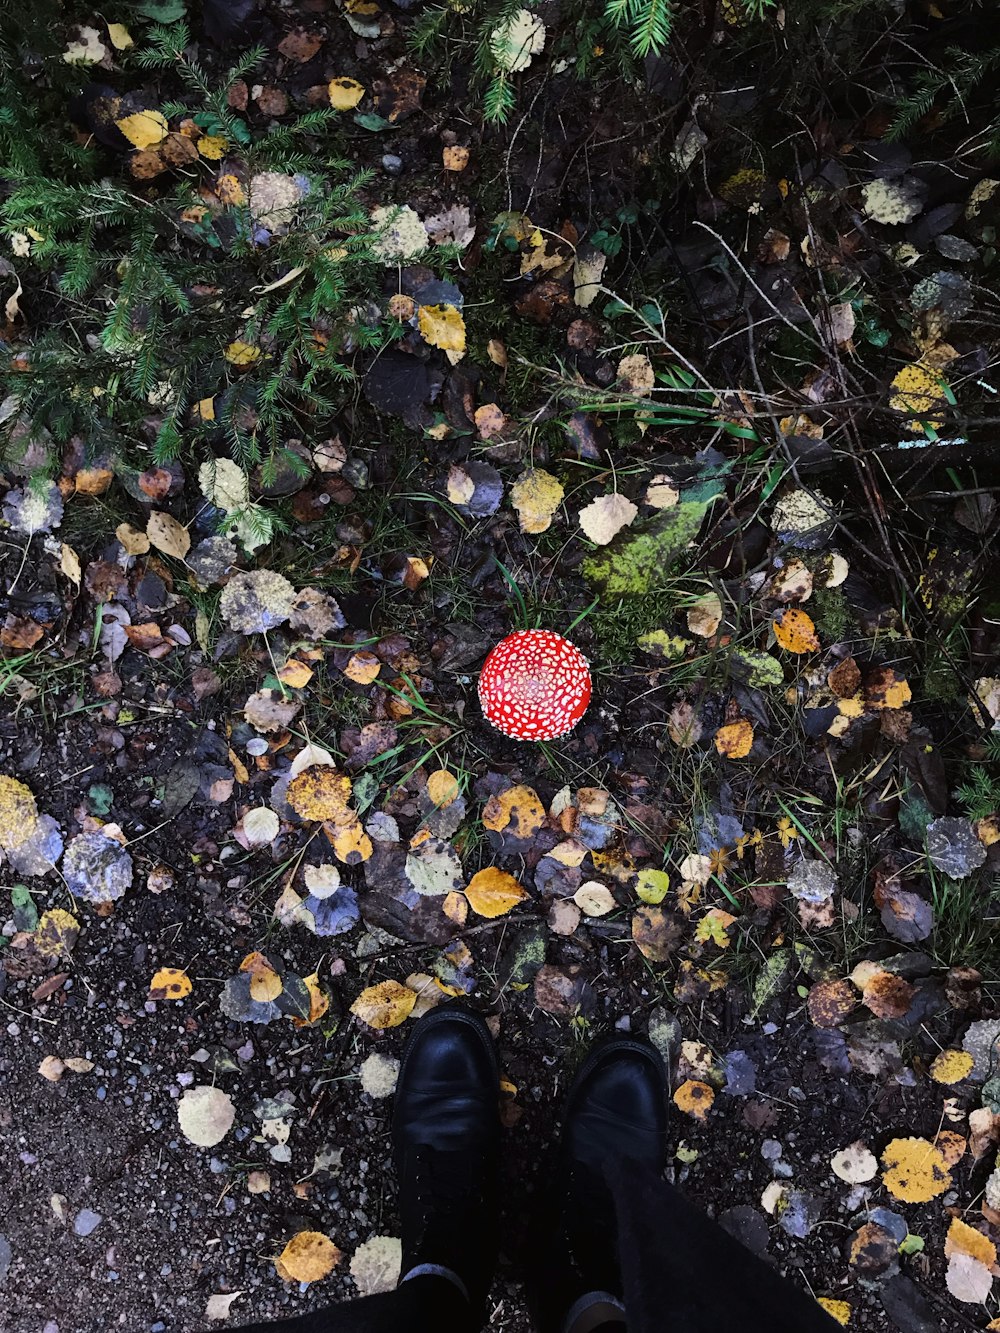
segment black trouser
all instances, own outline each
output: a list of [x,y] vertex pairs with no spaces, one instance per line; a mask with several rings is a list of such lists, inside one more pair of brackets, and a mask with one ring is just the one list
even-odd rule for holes
[[[783,1278],[773,1267],[750,1252],[671,1187],[622,1160],[607,1172],[616,1202],[618,1242],[628,1333],[839,1333],[839,1327],[807,1293]],[[243,1333],[478,1333],[460,1290],[445,1278],[426,1276],[402,1283],[395,1291],[340,1304],[294,1319],[254,1326]]]

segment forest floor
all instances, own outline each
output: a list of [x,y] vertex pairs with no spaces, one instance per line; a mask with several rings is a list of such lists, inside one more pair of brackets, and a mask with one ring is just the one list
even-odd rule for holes
[[[418,1014],[456,994],[490,1017],[500,1048],[505,1135],[504,1248],[490,1328],[527,1330],[518,1252],[541,1152],[556,1130],[561,1095],[591,1041],[614,1029],[650,1035],[671,1076],[671,1180],[856,1331],[996,1329],[1000,1188],[1000,632],[995,239],[1000,187],[962,124],[926,116],[895,137],[875,47],[854,95],[834,56],[808,115],[793,114],[769,42],[791,50],[792,31],[752,40],[716,13],[625,79],[591,40],[586,71],[555,58],[561,10],[542,4],[549,43],[522,74],[506,127],[485,123],[468,34],[414,37],[420,6],[263,3],[236,33],[195,18],[171,57],[147,69],[134,55],[186,17],[180,0],[98,15],[69,4],[43,38],[6,36],[38,122],[94,182],[84,218],[13,166],[4,186],[4,426],[19,452],[0,462],[0,1138],[6,1147],[0,1245],[0,1325],[11,1333],[180,1333],[288,1316],[392,1284],[399,1243],[388,1133],[397,1060]],[[475,683],[487,652],[512,630],[540,626],[568,636],[590,660],[594,700],[571,735],[535,745],[507,738],[483,720]],[[333,106],[338,129],[307,121],[282,168],[255,169],[251,154],[301,117]],[[367,286],[329,296],[355,247]],[[331,221],[322,184],[362,171]],[[360,247],[358,219],[393,204],[394,216]],[[178,307],[161,279],[159,263],[185,265]],[[144,379],[135,366],[152,341],[161,366]],[[71,255],[100,275],[70,288]],[[333,1242],[304,1262],[302,1233]],[[103,323],[127,308],[128,338]],[[252,39],[252,68],[227,74]],[[269,465],[265,425],[281,436]]]

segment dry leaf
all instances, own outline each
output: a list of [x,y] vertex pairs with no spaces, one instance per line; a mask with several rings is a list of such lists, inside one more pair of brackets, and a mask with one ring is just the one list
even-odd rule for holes
[[706,1120],[715,1098],[715,1093],[710,1085],[700,1080],[687,1079],[679,1086],[673,1095],[674,1104],[682,1111],[700,1121]]
[[466,333],[464,319],[457,307],[448,303],[431,306],[419,306],[418,311],[418,325],[421,335],[428,344],[447,352],[453,364],[464,355],[466,348]]
[[244,957],[239,970],[250,975],[250,998],[257,1002],[264,1003],[274,1000],[282,993],[283,984],[279,975],[265,956],[257,950]]
[[127,555],[132,556],[145,554],[149,551],[151,543],[146,533],[137,529],[127,522],[123,522],[118,525],[115,535]]
[[155,147],[165,138],[169,131],[169,126],[164,116],[158,111],[144,110],[124,117],[115,121],[116,126],[126,139],[138,150],[145,150]]
[[146,535],[150,544],[167,556],[184,559],[191,547],[191,539],[188,530],[169,514],[153,510],[149,517],[146,529]]
[[893,1139],[882,1152],[883,1183],[893,1197],[903,1202],[916,1203],[927,1202],[945,1192],[952,1185],[952,1178],[942,1152],[926,1139],[912,1137]]
[[605,885],[598,881],[591,880],[583,883],[573,896],[573,900],[586,917],[603,917],[617,906],[616,900],[609,889]]
[[831,1168],[838,1178],[852,1185],[865,1183],[875,1178],[878,1170],[877,1158],[860,1139],[834,1154],[831,1160]]
[[491,866],[479,871],[473,876],[466,889],[466,896],[473,911],[478,915],[490,919],[502,916],[510,911],[529,896],[515,878],[507,872]]
[[369,685],[379,675],[382,664],[376,655],[367,650],[361,650],[351,656],[344,668],[344,674],[351,680],[360,685]]
[[929,1071],[930,1077],[939,1084],[950,1085],[958,1083],[965,1079],[973,1069],[975,1062],[974,1057],[967,1052],[954,1049],[947,1049],[939,1053],[931,1064]]
[[407,987],[390,980],[365,988],[351,1006],[351,1012],[374,1030],[383,1030],[398,1026],[411,1014],[417,999],[416,993]]
[[587,537],[597,545],[605,545],[612,541],[619,531],[633,522],[638,513],[636,505],[618,492],[598,497],[580,511],[579,516],[580,525]]
[[723,610],[719,597],[714,593],[709,593],[695,601],[688,609],[686,618],[689,631],[701,637],[709,638],[715,634],[721,622]]
[[772,626],[778,644],[787,651],[798,654],[816,651],[821,647],[815,632],[814,622],[805,612],[797,608],[789,608],[781,613]]
[[184,998],[192,992],[192,983],[184,970],[173,968],[161,968],[154,975],[151,981],[147,998],[152,1001],[163,1000],[179,1000]]
[[635,397],[649,397],[655,384],[655,376],[652,364],[648,356],[640,353],[625,356],[620,360],[617,370],[618,387]]
[[278,1275],[285,1280],[306,1283],[318,1281],[326,1277],[340,1261],[342,1253],[334,1243],[322,1233],[311,1231],[303,1231],[292,1237],[274,1262]]
[[741,718],[733,722],[723,725],[717,731],[714,738],[715,747],[721,756],[730,759],[740,759],[746,757],[752,749],[754,738],[754,728],[748,719]]
[[565,496],[563,487],[553,475],[543,469],[529,468],[513,484],[510,497],[512,506],[518,514],[521,531],[532,534],[542,533],[550,527],[553,515]]
[[178,1104],[178,1118],[181,1130],[187,1140],[201,1147],[212,1147],[221,1142],[231,1128],[235,1118],[235,1107],[229,1095],[220,1088],[202,1085],[187,1089],[182,1095]]

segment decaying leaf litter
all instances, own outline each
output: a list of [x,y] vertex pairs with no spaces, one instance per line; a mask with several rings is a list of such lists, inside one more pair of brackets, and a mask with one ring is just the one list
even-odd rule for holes
[[[996,1314],[1000,1117],[995,919],[998,817],[995,463],[988,449],[939,444],[986,416],[992,189],[984,168],[946,189],[896,153],[871,175],[876,120],[824,125],[818,172],[786,158],[756,174],[727,160],[722,99],[670,117],[670,273],[594,248],[595,208],[613,214],[643,167],[652,92],[631,93],[619,121],[573,92],[586,152],[552,110],[551,34],[533,15],[491,40],[498,67],[523,79],[527,127],[511,148],[475,127],[405,52],[406,12],[355,17],[356,54],[345,60],[339,10],[297,26],[275,11],[262,64],[228,89],[229,110],[258,129],[319,105],[348,120],[355,162],[376,172],[364,195],[379,293],[343,323],[313,315],[307,335],[357,372],[334,411],[286,433],[277,468],[236,466],[218,424],[253,434],[254,396],[285,349],[246,285],[191,387],[178,394],[169,363],[146,397],[140,467],[97,438],[38,431],[15,393],[2,409],[49,478],[5,468],[0,871],[9,900],[1,958],[14,1196],[0,1255],[11,1328],[72,1325],[72,1291],[125,1327],[184,1327],[286,1314],[391,1283],[400,1262],[387,1164],[388,1105],[408,1024],[448,996],[472,996],[497,1025],[512,1176],[526,1181],[586,1040],[619,1022],[650,1036],[669,1065],[675,1114],[674,1177],[746,1241],[794,1269],[847,1328],[986,1327]],[[235,217],[251,221],[256,288],[299,281],[280,256],[314,197],[309,172],[256,171],[219,127],[171,112],[171,75],[138,76],[121,53],[146,30],[85,16],[57,57],[105,87],[63,124],[119,183],[155,202],[189,172],[198,198],[170,220],[209,280]],[[539,625],[568,635],[592,662],[594,703],[570,737],[539,747],[509,741],[481,721],[474,684],[485,654],[512,629]],[[23,267],[46,237],[27,222],[9,237],[20,295],[7,330],[26,376],[44,323],[45,268]],[[905,320],[871,293],[914,265]],[[198,445],[193,461],[150,453],[171,424]],[[198,57],[221,78],[231,59],[196,35]],[[503,1326],[525,1326],[502,1276]],[[332,265],[355,253],[350,233],[330,237]]]

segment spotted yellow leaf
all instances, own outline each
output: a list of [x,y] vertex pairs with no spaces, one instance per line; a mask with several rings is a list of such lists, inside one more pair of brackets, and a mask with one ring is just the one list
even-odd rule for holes
[[818,1297],[818,1304],[840,1324],[844,1327],[848,1325],[852,1311],[848,1302],[828,1297]]
[[167,999],[172,1000],[179,1000],[184,998],[192,992],[192,983],[184,970],[175,968],[161,968],[153,975],[149,988],[148,999],[154,1001]]
[[778,644],[787,651],[797,654],[801,654],[818,650],[820,646],[815,630],[815,626],[810,616],[799,608],[788,608],[782,612],[773,623],[773,630]]
[[929,1069],[930,1077],[935,1081],[944,1085],[951,1085],[962,1081],[971,1071],[975,1062],[973,1055],[965,1051],[954,1049],[947,1049],[940,1052],[934,1060]]
[[724,758],[739,759],[746,757],[751,751],[754,738],[754,728],[748,719],[742,718],[720,727],[715,734],[714,741],[718,753]]
[[328,87],[330,105],[337,111],[344,111],[353,109],[361,101],[365,94],[365,88],[358,82],[351,77],[341,76],[330,81]]
[[542,533],[550,527],[553,515],[564,498],[564,490],[557,478],[543,469],[528,468],[511,487],[511,504],[518,514],[521,531],[532,534]]
[[453,354],[453,361],[464,355],[466,348],[466,331],[463,316],[456,306],[448,304],[440,304],[429,306],[419,306],[418,311],[418,327],[423,338],[430,345]]
[[665,871],[657,869],[646,869],[638,872],[636,884],[636,893],[640,900],[651,905],[657,905],[663,901],[669,889],[670,883],[669,875]]
[[700,1080],[684,1080],[673,1095],[673,1101],[681,1111],[702,1122],[706,1119],[714,1101],[714,1091],[710,1085]]
[[250,975],[250,995],[253,1000],[259,1002],[273,1001],[283,991],[283,984],[280,977],[268,960],[262,953],[255,951],[244,957],[239,970]]
[[904,1202],[915,1203],[927,1202],[945,1192],[953,1181],[942,1152],[925,1138],[910,1137],[894,1139],[888,1143],[882,1154],[883,1182],[893,1197]]
[[398,1026],[409,1016],[417,1000],[416,992],[399,983],[390,980],[365,988],[351,1006],[351,1012],[368,1026],[376,1030],[384,1030]]
[[222,159],[228,147],[228,142],[224,137],[215,135],[202,135],[197,142],[198,153],[207,160],[218,161]]

